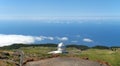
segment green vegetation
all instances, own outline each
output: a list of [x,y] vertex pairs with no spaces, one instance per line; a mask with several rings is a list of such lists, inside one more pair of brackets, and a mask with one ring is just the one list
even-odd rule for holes
[[68,49],[69,47],[73,47],[81,50],[86,50],[90,48],[90,47],[83,45],[67,45]]
[[90,50],[83,51],[80,55],[80,57],[87,57],[92,60],[101,61],[105,61],[109,63],[113,66],[120,66],[120,62],[119,64],[120,60],[120,56],[119,58],[120,54],[120,50],[115,51],[107,50],[93,49],[88,49]]
[[[101,61],[108,62],[110,65],[115,66],[120,66],[120,56],[119,58],[120,54],[120,48],[118,47],[112,47],[100,46],[96,46],[91,48],[87,46],[81,45],[67,45],[67,51],[70,53],[66,54],[61,54],[58,56],[67,57],[72,57],[85,58],[89,58],[89,60],[97,61]],[[18,63],[19,57],[17,56],[13,56],[13,53],[17,50],[22,50],[24,53],[24,60],[31,59],[38,60],[42,59],[49,58],[53,57],[53,55],[47,53],[49,52],[57,49],[56,47],[58,46],[55,44],[45,44],[33,45],[35,44],[31,45],[18,44],[14,44],[14,45],[3,47],[0,48],[0,57],[2,57],[6,59],[6,61],[0,61],[1,64],[2,62],[2,64],[6,63],[8,65],[5,65],[5,66],[9,65],[7,66],[15,66],[15,63]],[[7,60],[18,61],[16,62],[12,65],[12,63]]]
[[110,47],[104,46],[98,46],[100,45],[92,47],[94,49],[110,49]]
[[56,44],[52,44],[48,43],[50,44],[15,44],[8,46],[0,47],[1,50],[5,50],[18,49],[22,47],[42,47],[40,46],[45,47],[56,47],[58,45]]

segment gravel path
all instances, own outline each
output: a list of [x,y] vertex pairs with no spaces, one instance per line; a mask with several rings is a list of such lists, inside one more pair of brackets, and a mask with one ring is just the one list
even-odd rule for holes
[[65,58],[61,57],[63,58],[59,57],[58,58],[54,58],[48,59],[37,61],[32,62],[28,62],[25,66],[107,66],[105,65],[101,65],[97,62],[86,60],[75,58]]

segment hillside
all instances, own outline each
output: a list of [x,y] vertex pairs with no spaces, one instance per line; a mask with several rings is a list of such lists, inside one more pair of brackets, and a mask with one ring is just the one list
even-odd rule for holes
[[120,51],[119,47],[117,48],[115,47],[111,49],[104,48],[100,49],[102,48],[98,48],[98,49],[94,47],[95,48],[86,47],[88,46],[78,45],[80,46],[76,45],[77,46],[73,45],[68,45],[67,47],[67,51],[70,53],[66,54],[64,54],[52,55],[47,53],[54,50],[56,50],[56,46],[58,45],[54,44],[47,44],[35,45],[31,45],[15,44],[13,45],[0,48],[1,49],[0,52],[0,64],[3,66],[14,66],[19,65],[19,61],[20,59],[18,50],[20,50],[24,52],[24,59],[23,63],[25,64],[32,61],[37,61],[46,59],[50,58],[61,57],[68,57],[72,58],[71,57],[83,59],[97,62],[101,64],[103,64],[115,66],[120,66],[119,61],[120,63]]

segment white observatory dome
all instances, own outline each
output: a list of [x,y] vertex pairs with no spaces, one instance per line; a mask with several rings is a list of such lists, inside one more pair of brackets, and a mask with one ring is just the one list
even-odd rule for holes
[[62,47],[65,46],[62,42],[58,44],[58,47]]
[[61,52],[65,51],[65,45],[63,43],[59,43],[58,46],[58,51],[63,51]]
[[50,53],[48,54],[52,54],[63,53],[67,53],[66,51],[66,47],[65,46],[62,42],[58,44],[57,51],[48,52]]

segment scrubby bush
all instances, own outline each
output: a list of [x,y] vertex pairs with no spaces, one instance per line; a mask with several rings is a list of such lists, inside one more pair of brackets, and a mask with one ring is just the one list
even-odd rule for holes
[[110,47],[104,46],[103,46],[97,45],[99,46],[94,46],[91,48],[96,49],[110,49]]

